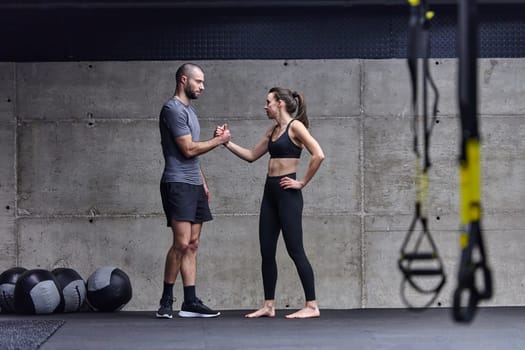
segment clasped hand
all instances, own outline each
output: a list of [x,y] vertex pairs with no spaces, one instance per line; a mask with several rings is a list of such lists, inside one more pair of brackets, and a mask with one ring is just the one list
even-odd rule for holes
[[231,137],[230,131],[227,126],[227,124],[223,124],[222,126],[217,126],[214,132],[214,137],[219,137],[224,139],[224,140],[223,144],[229,142]]

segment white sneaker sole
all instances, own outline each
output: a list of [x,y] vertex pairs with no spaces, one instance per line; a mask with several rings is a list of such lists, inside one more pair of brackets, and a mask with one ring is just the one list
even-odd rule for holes
[[210,318],[217,317],[220,315],[220,311],[215,314],[203,314],[185,311],[180,310],[178,314],[180,316],[178,317],[189,318]]
[[162,314],[156,313],[156,317],[159,318],[172,319],[173,317],[172,315],[164,314]]

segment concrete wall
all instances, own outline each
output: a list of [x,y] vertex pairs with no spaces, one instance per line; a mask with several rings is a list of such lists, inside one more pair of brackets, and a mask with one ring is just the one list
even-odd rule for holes
[[[72,267],[86,279],[98,267],[106,265],[118,266],[130,275],[135,294],[127,310],[154,310],[160,295],[165,254],[171,240],[160,205],[158,186],[163,165],[156,119],[162,103],[174,93],[173,73],[181,62],[74,62],[70,63],[0,63],[0,271],[16,265],[31,268]],[[410,99],[407,68],[403,60],[303,60],[295,61],[200,61],[206,72],[206,91],[195,104],[200,118],[203,139],[212,135],[215,125],[228,122],[235,142],[248,147],[256,143],[270,124],[263,110],[267,89],[276,85],[291,87],[306,94],[312,132],[326,152],[326,160],[310,185],[304,191],[304,242],[315,272],[318,299],[322,308],[402,307],[399,291],[401,277],[396,264],[401,244],[413,214],[414,191]],[[485,237],[495,281],[495,297],[484,305],[521,305],[525,304],[523,265],[525,211],[521,205],[525,200],[525,129],[521,126],[525,113],[523,60],[482,60],[479,67],[481,124],[483,139],[483,194]],[[213,195],[211,205],[215,220],[204,226],[199,256],[198,293],[204,301],[219,309],[255,308],[262,300],[257,230],[258,212],[268,157],[251,164],[243,162],[222,147],[200,157]],[[430,228],[445,259],[449,282],[434,305],[450,306],[458,259],[458,127],[456,89],[456,59],[432,60],[431,69],[441,94],[439,123],[435,125],[431,151],[433,166],[430,175]],[[279,308],[298,308],[304,302],[298,276],[280,241],[278,254],[279,274],[277,296]],[[304,172],[309,156],[304,153],[300,173]],[[179,300],[183,297],[179,280],[175,292]]]

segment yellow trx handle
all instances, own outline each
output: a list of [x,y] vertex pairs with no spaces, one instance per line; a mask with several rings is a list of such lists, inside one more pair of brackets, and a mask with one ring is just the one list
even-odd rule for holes
[[480,144],[479,139],[466,139],[466,158],[460,162],[460,218],[461,230],[459,243],[461,248],[465,248],[468,244],[467,226],[473,222],[479,222],[481,218],[481,179]]
[[417,157],[415,162],[415,170],[416,172],[415,177],[416,197],[416,204],[420,204],[421,205],[423,201],[423,196],[422,189],[423,191],[422,184],[422,177],[420,161],[419,157]]
[[422,206],[421,211],[422,217],[427,218],[428,210],[428,172],[424,171],[421,178],[421,199],[424,204]]

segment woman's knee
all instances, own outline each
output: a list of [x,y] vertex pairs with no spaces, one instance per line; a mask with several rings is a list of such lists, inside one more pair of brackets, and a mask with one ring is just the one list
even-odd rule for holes
[[299,262],[307,261],[308,260],[304,249],[298,248],[294,248],[296,249],[288,249],[288,254],[293,261],[297,263],[297,262],[301,263]]

